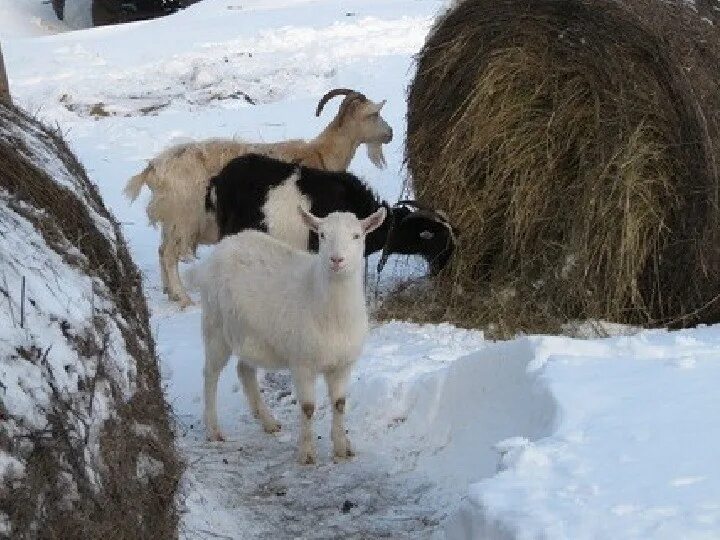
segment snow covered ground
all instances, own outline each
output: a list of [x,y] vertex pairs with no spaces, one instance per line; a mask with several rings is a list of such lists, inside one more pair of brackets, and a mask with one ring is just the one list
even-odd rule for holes
[[[14,5],[13,17],[0,17],[0,29],[12,91],[19,103],[48,121],[59,124],[121,223],[145,278],[169,398],[180,423],[179,444],[189,465],[183,487],[183,538],[526,538],[569,539],[720,538],[720,469],[713,459],[720,454],[720,393],[720,326],[672,333],[656,331],[589,341],[536,335],[502,343],[488,342],[480,332],[396,322],[375,326],[355,372],[349,396],[348,426],[359,456],[347,465],[333,465],[329,458],[327,404],[320,407],[317,429],[322,460],[317,468],[300,468],[294,461],[297,410],[286,374],[268,374],[263,382],[265,395],[284,426],[278,437],[267,436],[250,416],[232,368],[221,379],[219,413],[231,441],[206,444],[200,423],[202,352],[197,308],[180,312],[161,295],[157,262],[158,233],[147,226],[144,211],[147,193],[132,207],[120,196],[123,185],[157,151],[180,139],[233,135],[261,140],[313,136],[331,116],[313,117],[315,102],[329,87],[354,87],[388,103],[382,113],[398,134],[386,152],[389,168],[378,172],[364,155],[357,155],[350,169],[366,177],[385,198],[394,199],[401,193],[405,87],[412,76],[412,57],[444,3],[440,0],[280,0],[264,1],[206,0],[166,19],[38,37],[31,21],[39,2],[24,0]],[[12,0],[0,0],[0,12]]]

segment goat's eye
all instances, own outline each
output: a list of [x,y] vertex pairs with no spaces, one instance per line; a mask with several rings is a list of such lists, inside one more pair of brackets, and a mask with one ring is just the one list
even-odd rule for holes
[[325,235],[322,231],[319,235],[320,239],[325,239]]
[[432,231],[422,231],[419,235],[421,239],[425,240],[429,240],[433,238],[434,237],[434,233],[430,232]]
[[354,234],[353,235],[353,239],[358,240],[356,239],[360,239],[360,234],[356,233]]

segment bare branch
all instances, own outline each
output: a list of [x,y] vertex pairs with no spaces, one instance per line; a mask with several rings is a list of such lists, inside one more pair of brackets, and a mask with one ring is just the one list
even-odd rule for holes
[[1,47],[0,48],[0,101],[8,104],[12,103],[8,80]]

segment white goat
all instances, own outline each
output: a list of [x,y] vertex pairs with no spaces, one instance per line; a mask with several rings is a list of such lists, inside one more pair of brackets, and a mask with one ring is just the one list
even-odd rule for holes
[[233,352],[238,356],[237,371],[252,411],[260,420],[267,433],[281,429],[262,399],[256,376],[256,368],[290,369],[300,407],[299,461],[304,464],[315,463],[316,457],[312,420],[315,407],[315,383],[318,374],[322,373],[326,381],[333,412],[331,435],[334,457],[341,461],[354,455],[344,427],[346,387],[352,366],[359,355],[368,326],[363,280],[363,256],[365,236],[381,225],[386,215],[386,208],[382,207],[362,221],[352,213],[336,212],[321,220],[299,207],[303,222],[319,235],[319,251],[315,254],[293,248],[259,231],[249,230],[224,238],[206,261],[188,273],[189,279],[200,288],[202,301],[202,329],[205,347],[204,388],[205,423],[208,440],[225,440],[218,426],[216,405],[218,377]]
[[386,165],[381,145],[392,141],[392,130],[379,113],[386,101],[375,103],[367,99],[363,94],[347,89],[333,89],[319,101],[316,111],[318,117],[327,102],[335,96],[345,95],[337,114],[321,133],[311,141],[291,140],[273,143],[254,143],[229,139],[214,139],[177,145],[167,149],[154,158],[142,172],[130,179],[125,189],[126,196],[133,202],[145,184],[153,192],[146,210],[150,223],[161,228],[159,256],[163,290],[183,307],[193,304],[181,282],[178,270],[179,261],[193,259],[198,245],[215,243],[219,239],[214,215],[206,211],[204,201],[207,184],[231,159],[247,153],[257,153],[329,171],[345,171],[360,145],[366,144],[369,157],[377,167],[382,168]]

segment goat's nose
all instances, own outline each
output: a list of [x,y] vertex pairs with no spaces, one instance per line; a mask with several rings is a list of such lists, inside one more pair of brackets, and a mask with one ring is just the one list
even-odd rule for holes
[[342,257],[330,257],[332,263],[333,263],[336,265],[340,265],[344,260],[344,258]]

